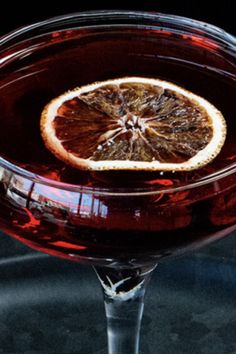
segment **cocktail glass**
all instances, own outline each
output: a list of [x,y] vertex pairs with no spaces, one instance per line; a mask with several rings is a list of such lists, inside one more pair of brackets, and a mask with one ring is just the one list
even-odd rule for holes
[[[138,354],[140,325],[143,311],[145,290],[151,275],[158,262],[166,257],[178,255],[225,236],[236,229],[236,171],[233,135],[233,125],[227,115],[231,107],[226,109],[226,119],[232,128],[228,135],[223,159],[225,164],[208,171],[206,175],[188,180],[180,179],[174,174],[166,176],[161,173],[151,178],[144,175],[144,182],[136,181],[136,175],[114,173],[92,176],[98,183],[93,184],[82,181],[70,183],[55,178],[55,172],[50,175],[36,173],[34,163],[39,158],[42,167],[43,156],[37,146],[37,134],[40,110],[46,102],[45,90],[56,88],[49,96],[73,87],[77,80],[84,83],[125,74],[160,75],[171,80],[176,76],[176,68],[171,63],[177,63],[183,72],[181,76],[186,84],[188,75],[185,71],[190,64],[199,69],[199,78],[203,72],[220,74],[232,89],[231,96],[222,94],[222,99],[219,103],[224,111],[224,100],[234,105],[236,74],[236,39],[217,27],[182,17],[152,13],[121,11],[97,11],[58,17],[19,29],[1,39],[0,80],[1,102],[4,113],[10,108],[9,120],[2,120],[0,171],[0,226],[5,232],[31,247],[56,256],[93,265],[102,286],[107,320],[108,348],[109,354]],[[25,124],[23,112],[31,111],[34,104],[37,109],[36,116],[32,118],[34,126],[33,133],[27,137],[33,143],[32,150],[19,148],[16,134]],[[39,87],[43,101],[30,102],[28,106],[22,103],[20,95],[25,98],[26,92]],[[40,79],[40,74],[46,68],[50,80]],[[198,88],[207,91],[204,82],[195,82]],[[58,75],[53,78],[55,73],[52,69],[55,60]],[[79,78],[75,77],[77,67],[82,67]],[[74,57],[67,50],[73,45]],[[15,84],[14,96],[8,92]],[[61,52],[69,54],[59,60]],[[154,63],[161,66],[159,73]],[[27,135],[20,142],[26,143]],[[86,59],[88,46],[90,56]],[[165,69],[168,62],[170,70]]]

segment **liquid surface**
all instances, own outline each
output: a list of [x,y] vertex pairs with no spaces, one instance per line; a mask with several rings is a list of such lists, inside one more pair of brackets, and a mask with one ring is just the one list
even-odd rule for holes
[[[232,144],[232,139],[235,135],[236,125],[234,118],[234,105],[236,98],[236,79],[232,73],[232,63],[227,62],[214,43],[195,41],[191,38],[181,38],[168,32],[160,34],[153,31],[137,30],[121,31],[116,30],[98,33],[88,32],[68,31],[38,38],[27,44],[26,53],[20,54],[20,60],[9,62],[3,70],[0,86],[1,127],[0,138],[0,152],[2,156],[23,168],[45,177],[69,183],[100,187],[120,186],[124,187],[154,185],[163,189],[163,185],[177,186],[196,181],[223,168],[232,164],[236,161],[236,146]],[[221,153],[212,163],[201,169],[187,173],[127,173],[100,173],[81,172],[61,162],[46,149],[40,134],[39,123],[42,110],[49,101],[66,91],[82,85],[104,80],[127,76],[138,76],[158,78],[173,82],[207,99],[223,113],[228,126],[228,133],[226,141]],[[216,70],[215,65],[230,70],[231,78],[225,70]]]

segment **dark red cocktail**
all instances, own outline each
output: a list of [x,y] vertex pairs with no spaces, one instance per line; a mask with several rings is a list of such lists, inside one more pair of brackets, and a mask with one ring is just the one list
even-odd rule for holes
[[[235,38],[210,26],[206,28],[201,24],[182,19],[165,16],[137,13],[134,18],[123,11],[118,14],[88,14],[83,18],[77,15],[63,25],[60,19],[53,20],[50,27],[46,22],[16,35],[3,38],[2,43],[0,77],[0,102],[1,110],[0,153],[2,157],[0,161],[0,227],[9,234],[32,247],[54,255],[101,266],[108,265],[121,269],[134,271],[147,264],[152,265],[161,258],[181,253],[228,234],[236,228],[236,190],[235,167],[236,156],[234,108],[236,97]],[[96,81],[135,75],[163,79],[173,82],[209,100],[224,114],[228,128],[227,139],[221,152],[213,162],[202,168],[191,172],[100,172],[78,171],[56,159],[45,147],[40,134],[39,126],[40,114],[47,102],[69,89]],[[122,353],[117,350],[109,353]],[[141,24],[135,23],[142,18]]]

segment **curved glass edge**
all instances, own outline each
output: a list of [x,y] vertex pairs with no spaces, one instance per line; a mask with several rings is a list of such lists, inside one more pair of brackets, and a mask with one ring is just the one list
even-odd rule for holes
[[[79,23],[82,27],[84,22],[91,21],[90,25],[86,24],[87,27],[98,26],[95,22],[101,20],[105,21],[124,20],[128,21],[141,19],[149,22],[150,26],[154,20],[153,26],[171,22],[172,30],[175,26],[181,26],[186,30],[198,30],[200,36],[209,36],[225,47],[229,48],[236,56],[236,37],[230,34],[219,27],[201,21],[180,16],[158,13],[152,13],[140,11],[108,10],[99,10],[97,11],[87,11],[58,16],[26,26],[20,28],[5,35],[0,38],[0,46],[7,44],[18,37],[22,35],[47,26],[49,28],[60,23],[64,25],[68,20],[71,26],[75,20],[77,29]],[[17,166],[1,157],[0,158],[0,167],[4,168],[10,171],[28,179],[34,182],[54,187],[71,191],[82,191],[90,194],[120,196],[138,196],[177,192],[200,187],[217,181],[236,173],[236,164],[221,170],[214,174],[208,176],[199,181],[191,183],[187,185],[171,188],[156,190],[153,188],[135,188],[126,192],[120,188],[111,188],[113,189],[93,187],[95,188],[55,181],[26,170]],[[139,25],[145,25],[144,21]],[[138,24],[135,21],[133,25]]]
[[[70,21],[70,25],[76,21],[76,27],[77,25],[89,20],[93,22],[110,19],[110,21],[117,20],[139,20],[137,19],[147,20],[151,24],[154,20],[156,25],[160,22],[171,22],[172,25],[181,25],[185,28],[202,30],[201,36],[204,33],[210,35],[218,41],[220,41],[235,50],[236,42],[236,37],[223,29],[214,25],[201,21],[181,16],[159,13],[160,12],[153,13],[138,11],[112,10],[98,10],[96,11],[88,11],[71,13],[66,15],[57,16],[22,27],[0,37],[0,46],[27,32],[47,26],[52,26],[60,22],[65,25],[67,21]],[[141,25],[146,23],[140,22]],[[89,24],[88,28],[93,24]]]
[[197,188],[214,183],[236,173],[236,165],[231,166],[207,177],[201,180],[181,186],[173,188],[169,188],[155,189],[155,187],[139,188],[133,188],[126,191],[122,188],[117,187],[107,188],[89,187],[56,181],[39,175],[19,167],[5,160],[0,157],[0,168],[6,169],[10,172],[14,173],[33,182],[51,187],[69,191],[74,192],[93,194],[99,196],[146,196],[163,194],[163,193],[167,194],[185,191]]

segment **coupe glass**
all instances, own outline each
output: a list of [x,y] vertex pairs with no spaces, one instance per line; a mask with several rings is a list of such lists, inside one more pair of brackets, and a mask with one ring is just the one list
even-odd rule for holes
[[[18,138],[11,142],[11,129],[4,131],[5,127],[11,127],[20,132],[23,125],[22,116],[17,114],[20,104],[16,104],[13,96],[9,101],[7,77],[14,73],[14,82],[18,84],[21,79],[30,80],[29,71],[35,60],[40,61],[45,55],[49,65],[53,64],[55,51],[61,43],[66,44],[87,37],[83,44],[85,49],[88,37],[96,44],[102,33],[111,34],[116,33],[116,41],[122,33],[125,41],[130,40],[130,55],[135,53],[133,65],[129,65],[129,72],[137,75],[142,58],[145,58],[145,71],[151,76],[155,60],[172,60],[182,63],[184,77],[184,65],[193,62],[201,69],[210,67],[212,72],[223,73],[225,78],[232,81],[232,88],[235,94],[236,68],[236,43],[235,38],[217,27],[182,17],[152,13],[121,11],[98,11],[80,13],[54,18],[19,29],[1,38],[0,76],[1,102],[7,101],[14,106],[16,115],[7,122],[1,122],[2,131],[0,141],[0,226],[5,232],[31,247],[56,256],[93,265],[102,286],[107,320],[108,348],[109,354],[138,354],[140,325],[143,311],[145,290],[151,275],[158,262],[166,257],[179,255],[227,235],[236,229],[236,165],[229,161],[223,168],[202,178],[176,185],[171,185],[171,179],[165,179],[140,185],[136,183],[118,183],[91,185],[84,183],[66,183],[32,172],[30,165],[19,163],[14,157],[28,154],[28,150],[22,151],[18,146]],[[106,62],[102,60],[104,52],[97,51],[98,62],[96,67],[88,62],[93,58],[76,58],[69,64],[72,69],[69,75],[72,81],[73,67],[82,62],[87,73],[87,84],[96,80],[96,70],[105,70]],[[112,64],[116,59],[113,51],[105,77],[121,75],[116,66],[112,72]],[[60,73],[51,84],[56,86],[62,77],[65,83],[66,71],[61,63]],[[35,88],[40,87],[43,96],[43,83],[34,79],[33,70],[31,86]],[[32,108],[35,103],[32,99],[25,111]],[[34,141],[35,128],[28,140]],[[37,140],[35,136],[35,154],[37,160]],[[155,38],[160,45],[155,47]],[[121,178],[114,173],[112,178]],[[17,88],[14,95],[20,95]],[[136,46],[132,45],[135,36]],[[172,40],[167,42],[168,35]],[[33,158],[30,163],[34,165]]]

